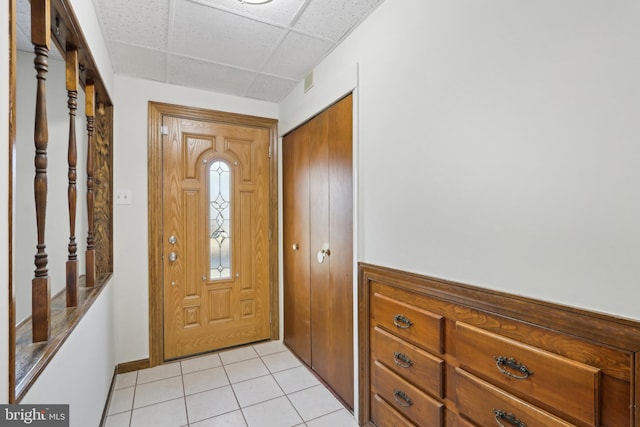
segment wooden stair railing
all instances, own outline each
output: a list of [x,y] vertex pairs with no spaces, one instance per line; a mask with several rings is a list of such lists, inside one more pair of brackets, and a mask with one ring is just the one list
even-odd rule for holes
[[[33,132],[35,149],[34,164],[35,174],[34,178],[35,220],[37,239],[34,260],[35,267],[31,289],[31,318],[21,311],[19,323],[16,322],[16,288],[14,279],[16,268],[14,248],[16,237],[15,217],[17,162],[18,153],[16,136],[17,58],[16,34],[17,0],[9,0],[9,138],[10,156],[8,180],[9,190],[9,272],[8,291],[10,296],[9,317],[9,403],[19,403],[41,374],[108,282],[113,271],[112,172],[113,105],[69,0],[30,0],[31,28],[31,41],[34,47],[34,65],[36,73],[35,114]],[[50,232],[65,222],[61,215],[48,213],[48,189],[66,184],[56,180],[48,169],[49,140],[53,141],[50,152],[60,150],[66,135],[59,135],[52,130],[59,128],[48,123],[47,99],[47,78],[51,73],[49,60],[52,43],[66,57],[66,76],[67,104],[69,116],[67,192],[69,221],[68,256],[66,262],[66,287],[62,296],[52,284],[46,238],[49,237],[49,251],[54,253],[66,236]],[[78,153],[76,125],[79,91],[85,89],[85,104],[88,136],[87,157],[87,208],[88,222],[86,262],[86,289],[79,288],[82,274],[78,257],[80,236],[76,235],[78,215]],[[55,221],[46,229],[46,220]],[[20,176],[27,171],[20,170]]]
[[37,74],[36,110],[35,115],[34,140],[35,146],[35,171],[34,188],[37,230],[37,252],[35,256],[35,273],[32,283],[32,342],[48,341],[51,327],[50,292],[50,281],[47,268],[48,262],[45,240],[45,231],[48,183],[47,178],[47,156],[48,132],[46,98],[46,77],[48,70],[48,54],[50,46],[50,0],[31,0],[31,8],[32,42],[34,46],[35,56],[34,63]]
[[78,86],[79,79],[78,74],[79,69],[77,48],[73,46],[67,46],[66,57],[66,85],[68,96],[69,120],[68,171],[68,199],[70,234],[68,248],[68,260],[66,264],[66,303],[67,307],[76,307],[78,304],[78,273],[77,246],[75,233],[76,221],[77,187],[76,188],[77,173],[76,169],[77,163],[77,151],[75,123],[77,106]]

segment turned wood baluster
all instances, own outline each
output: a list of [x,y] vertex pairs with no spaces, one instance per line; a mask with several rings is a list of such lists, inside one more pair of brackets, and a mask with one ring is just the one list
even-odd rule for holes
[[85,87],[86,101],[85,105],[86,111],[88,139],[87,158],[87,205],[88,227],[86,258],[86,287],[91,287],[95,285],[95,247],[94,224],[94,202],[95,198],[94,191],[94,181],[93,176],[94,170],[94,143],[93,138],[95,114],[95,86],[93,82],[88,80]]
[[75,233],[76,220],[77,189],[76,184],[77,174],[76,170],[77,162],[77,155],[76,132],[75,124],[77,105],[78,83],[78,50],[73,46],[68,46],[66,53],[66,87],[68,95],[69,123],[68,156],[68,200],[69,214],[70,234],[68,248],[68,260],[66,264],[66,301],[67,307],[76,307],[78,304],[78,272],[77,245]]
[[47,156],[48,134],[46,99],[46,77],[48,69],[48,55],[50,44],[50,5],[49,0],[31,0],[32,42],[34,46],[35,56],[34,63],[36,71],[37,85],[34,135],[35,151],[35,171],[34,188],[37,230],[37,252],[35,256],[35,273],[32,283],[32,320],[33,342],[45,341],[49,339],[51,323],[50,298],[50,282],[47,269],[48,261],[45,242],[45,229],[47,202]]

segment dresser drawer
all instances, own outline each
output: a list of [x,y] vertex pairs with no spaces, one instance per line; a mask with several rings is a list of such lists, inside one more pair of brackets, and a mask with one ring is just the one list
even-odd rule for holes
[[371,329],[370,341],[371,349],[371,358],[379,361],[396,373],[423,390],[436,397],[443,398],[443,377],[444,361],[376,326]]
[[443,317],[429,312],[416,306],[404,303],[388,297],[379,293],[373,293],[371,300],[370,313],[373,323],[383,327],[406,340],[411,342],[428,350],[441,354],[443,351],[443,325],[444,321]]
[[456,399],[459,412],[480,426],[489,426],[494,425],[513,426],[524,425],[528,426],[561,427],[568,427],[574,425],[542,410],[505,392],[498,388],[456,367],[455,373],[456,381]]
[[422,426],[441,426],[444,405],[429,396],[419,389],[403,379],[378,361],[373,360],[371,367],[371,390],[373,394],[377,394],[387,402],[399,413],[416,424]]
[[599,425],[599,407],[600,369],[536,348],[466,324],[458,322],[456,326],[456,334],[457,356],[460,366],[513,393],[544,407],[554,408],[554,412],[560,412],[563,417],[573,420],[581,425]]
[[379,427],[415,427],[415,425],[401,415],[395,410],[385,401],[378,395],[374,393],[371,400],[371,420]]
[[[455,421],[454,427],[477,427],[476,425],[461,416],[459,416]],[[506,427],[509,425],[507,424],[508,425],[504,427]]]

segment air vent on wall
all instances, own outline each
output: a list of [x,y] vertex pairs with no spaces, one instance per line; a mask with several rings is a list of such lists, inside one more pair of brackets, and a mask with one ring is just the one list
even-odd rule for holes
[[313,76],[313,71],[312,71],[305,77],[304,82],[304,91],[305,93],[309,91],[313,86],[314,77]]

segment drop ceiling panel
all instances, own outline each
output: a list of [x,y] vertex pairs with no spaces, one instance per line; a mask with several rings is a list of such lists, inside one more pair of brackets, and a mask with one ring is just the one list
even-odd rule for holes
[[[25,33],[24,29],[18,26],[16,31],[17,45],[17,49],[21,51],[33,51],[34,47],[30,39],[30,34]],[[29,26],[30,29],[30,23]]]
[[247,97],[264,100],[272,102],[277,102],[281,100],[283,93],[288,94],[296,86],[297,82],[293,80],[288,80],[263,74],[259,74],[256,78],[246,93]]
[[23,33],[25,33],[30,40],[31,17],[30,13],[31,9],[30,4],[27,0],[17,1],[16,8],[16,25],[18,28],[18,30],[22,30]]
[[163,52],[147,48],[124,44],[117,42],[113,42],[109,44],[109,50],[117,67],[116,72],[120,74],[141,78],[159,81],[166,81],[166,54]]
[[279,47],[273,54],[264,68],[265,73],[281,76],[299,81],[323,58],[333,49],[334,45],[327,41],[317,39],[304,35],[290,32]]
[[168,63],[167,70],[167,78],[169,83],[239,96],[243,96],[255,77],[255,73],[230,67],[190,58],[173,55],[169,55],[167,59]]
[[167,28],[169,24],[169,2],[165,0],[146,0],[142,1],[120,0],[96,1],[98,11],[102,22],[102,29],[108,41],[116,41],[160,49],[166,49],[167,43]]
[[288,26],[300,10],[305,5],[305,0],[275,0],[269,4],[261,5],[254,5],[242,3],[238,0],[188,0],[194,3],[204,4],[234,13],[283,26]]
[[222,64],[233,65],[237,67],[255,70],[264,63],[277,41],[282,37],[284,30],[274,26],[185,0],[177,0],[172,40],[170,47],[171,52],[202,59]]
[[[116,73],[208,90],[277,102],[285,98],[295,85],[322,60],[369,14],[384,0],[274,0],[264,5],[250,5],[237,0],[91,0],[94,4]],[[28,8],[28,0],[18,0],[18,5]],[[18,25],[23,28],[31,22],[24,22]],[[23,30],[23,34],[30,34],[29,30]]]
[[340,0],[320,0],[310,2],[298,20],[294,27],[299,30],[312,34],[324,37],[330,40],[337,42],[341,40],[344,36],[379,4],[382,0],[352,0],[348,1]]

